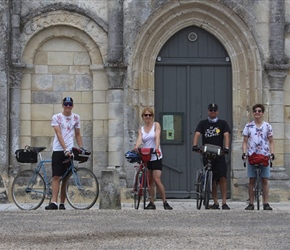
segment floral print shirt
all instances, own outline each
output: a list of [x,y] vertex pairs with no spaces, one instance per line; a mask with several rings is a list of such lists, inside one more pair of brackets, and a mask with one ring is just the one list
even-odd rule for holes
[[248,137],[248,146],[247,144],[248,151],[248,155],[252,155],[253,153],[266,155],[270,155],[270,147],[269,140],[268,138],[273,136],[273,131],[272,127],[269,123],[265,122],[263,122],[262,126],[258,128],[255,123],[254,120],[246,125],[243,131],[243,135],[247,137]]
[[[80,116],[76,114],[73,113],[69,116],[64,116],[61,112],[57,114],[53,115],[52,119],[51,124],[52,127],[57,126],[59,126],[65,143],[68,149],[72,148],[74,144],[74,137],[75,129],[80,128]],[[62,151],[64,150],[58,140],[57,135],[55,135],[53,143],[53,151]]]

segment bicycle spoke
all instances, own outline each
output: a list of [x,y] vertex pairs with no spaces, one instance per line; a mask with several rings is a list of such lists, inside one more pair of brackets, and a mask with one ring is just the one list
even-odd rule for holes
[[20,209],[25,210],[30,210],[37,209],[43,202],[45,197],[46,191],[45,193],[46,188],[44,180],[42,176],[37,173],[35,175],[33,170],[24,170],[17,175],[14,180],[12,186],[12,197],[14,202]]
[[137,209],[139,208],[139,203],[140,205],[142,191],[140,190],[141,186],[141,182],[140,182],[142,178],[142,171],[140,175],[140,171],[137,171],[136,174],[134,188],[134,208]]
[[212,176],[212,172],[210,171],[208,171],[206,177],[205,190],[204,199],[204,203],[205,209],[208,209],[209,207],[209,202],[211,191]]
[[66,195],[68,202],[73,208],[78,209],[88,209],[92,207],[95,203],[99,195],[99,186],[98,181],[93,172],[88,169],[84,168],[78,168],[76,173],[70,173],[67,180],[66,189]]

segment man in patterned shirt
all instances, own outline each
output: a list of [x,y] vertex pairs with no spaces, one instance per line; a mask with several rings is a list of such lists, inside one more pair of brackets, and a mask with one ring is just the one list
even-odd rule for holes
[[[265,108],[262,104],[255,104],[252,109],[254,116],[254,120],[246,125],[243,131],[244,140],[242,145],[243,151],[242,158],[245,160],[254,153],[263,155],[271,157],[273,161],[275,157],[273,153],[274,151],[273,132],[272,127],[268,122],[263,121],[263,117]],[[263,210],[271,210],[273,209],[269,206],[268,199],[269,190],[268,183],[268,179],[270,175],[270,167],[269,165],[265,167],[263,166],[260,167],[261,171],[262,182],[263,198]],[[254,190],[253,190],[255,183],[256,178],[255,173],[255,167],[248,162],[247,167],[247,174],[249,178],[249,196],[250,200],[249,205],[244,209],[249,210],[254,210]]]
[[55,210],[60,209],[64,210],[65,208],[64,204],[65,200],[65,188],[66,180],[62,180],[60,199],[60,203],[59,208],[57,202],[60,185],[61,176],[66,172],[69,163],[65,165],[63,162],[70,157],[72,148],[74,145],[74,136],[79,147],[82,148],[83,146],[82,140],[80,132],[80,116],[76,114],[72,113],[73,106],[73,99],[70,97],[65,97],[62,102],[63,112],[53,115],[51,125],[54,129],[55,135],[53,143],[52,164],[52,196],[51,203],[44,208],[47,210]]

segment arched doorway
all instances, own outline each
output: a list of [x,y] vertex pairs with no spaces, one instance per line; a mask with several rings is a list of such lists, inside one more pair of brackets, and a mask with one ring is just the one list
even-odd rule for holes
[[[162,137],[161,142],[164,153],[163,164],[163,181],[167,193],[167,197],[176,198],[195,198],[194,188],[195,176],[196,172],[202,165],[199,156],[191,151],[193,135],[198,122],[202,119],[206,119],[207,115],[207,105],[212,102],[216,102],[220,106],[219,118],[227,120],[232,129],[232,69],[230,60],[228,54],[225,49],[215,37],[203,29],[194,26],[190,26],[180,31],[170,38],[160,51],[158,55],[155,67],[155,106],[156,120],[160,122],[162,126]],[[228,157],[228,166],[230,170],[230,158]]]

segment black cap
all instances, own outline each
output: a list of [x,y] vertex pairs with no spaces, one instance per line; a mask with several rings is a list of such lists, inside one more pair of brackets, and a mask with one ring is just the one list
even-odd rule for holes
[[212,103],[208,105],[208,110],[218,110],[218,105],[214,103]]
[[65,102],[69,102],[73,103],[73,99],[70,97],[65,97],[62,102],[64,105]]

